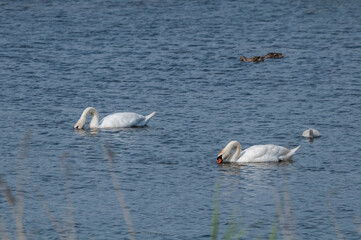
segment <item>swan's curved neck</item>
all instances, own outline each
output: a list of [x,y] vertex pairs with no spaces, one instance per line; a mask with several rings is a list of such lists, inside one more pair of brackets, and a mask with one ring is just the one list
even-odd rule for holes
[[[226,151],[230,153],[229,160],[227,161],[231,162],[235,162],[239,157],[242,149],[240,143],[236,141],[231,141],[226,147]],[[234,150],[231,154],[231,152],[234,148]]]
[[91,107],[89,107],[85,109],[81,117],[85,122],[87,115],[91,114],[92,118],[90,122],[89,128],[98,128],[99,126],[99,116],[98,112],[95,108]]

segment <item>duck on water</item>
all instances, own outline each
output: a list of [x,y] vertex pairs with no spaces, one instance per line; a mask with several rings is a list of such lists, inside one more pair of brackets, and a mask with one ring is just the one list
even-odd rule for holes
[[263,56],[257,56],[246,58],[245,56],[241,56],[240,59],[240,61],[249,62],[255,62],[257,63],[263,61],[267,58],[282,58],[285,56],[281,53],[269,53]]

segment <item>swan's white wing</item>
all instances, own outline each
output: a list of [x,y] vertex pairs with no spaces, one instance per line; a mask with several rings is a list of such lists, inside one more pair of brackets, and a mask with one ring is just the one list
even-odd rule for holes
[[277,162],[281,160],[282,160],[282,156],[286,156],[289,151],[287,148],[270,144],[266,145],[255,145],[243,151],[242,152],[237,162]]
[[99,128],[125,128],[139,126],[137,125],[145,120],[145,116],[136,113],[128,112],[124,112],[120,113],[115,113],[107,116],[101,120]]
[[302,137],[306,137],[307,138],[312,137],[311,133],[311,129],[308,129],[304,131],[303,130]]
[[313,133],[314,137],[321,137],[321,136],[320,132],[314,129],[313,128]]

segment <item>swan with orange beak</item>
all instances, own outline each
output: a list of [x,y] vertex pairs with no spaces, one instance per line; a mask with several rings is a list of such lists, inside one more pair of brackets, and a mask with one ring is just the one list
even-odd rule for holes
[[217,157],[217,162],[218,164],[222,163],[226,160],[228,162],[244,163],[269,162],[278,162],[290,160],[295,153],[301,146],[292,149],[288,149],[284,147],[271,144],[263,145],[255,145],[248,148],[242,151],[242,148],[240,143],[236,141],[232,141],[227,144],[225,148],[221,150]]

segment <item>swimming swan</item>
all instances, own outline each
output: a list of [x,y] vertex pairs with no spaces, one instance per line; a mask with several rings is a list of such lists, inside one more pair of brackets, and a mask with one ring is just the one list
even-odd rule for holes
[[115,113],[107,116],[101,120],[99,126],[99,116],[98,112],[95,108],[91,107],[87,107],[83,112],[80,118],[75,125],[73,129],[82,129],[86,123],[86,119],[87,115],[91,114],[92,118],[89,125],[90,129],[103,128],[120,128],[139,127],[147,125],[148,121],[156,114],[156,111],[146,116],[141,115],[136,113],[128,112]]
[[302,137],[308,138],[312,138],[310,139],[314,138],[321,137],[321,136],[320,132],[314,129],[310,128],[308,129],[304,131],[303,130]]
[[240,143],[236,141],[232,141],[227,144],[227,146],[218,154],[217,161],[218,164],[222,163],[223,161],[227,159],[227,162],[248,163],[251,162],[277,162],[289,160],[301,146],[299,146],[290,150],[284,147],[271,144],[265,145],[255,145],[248,148],[242,151],[240,150],[242,149]]

